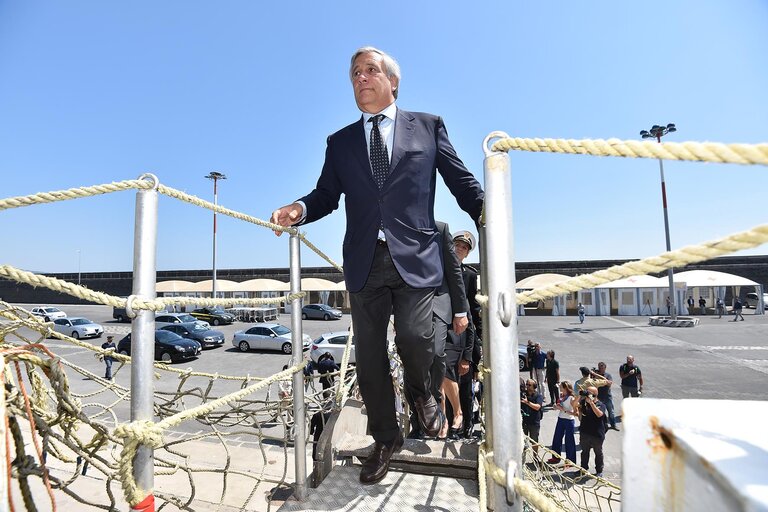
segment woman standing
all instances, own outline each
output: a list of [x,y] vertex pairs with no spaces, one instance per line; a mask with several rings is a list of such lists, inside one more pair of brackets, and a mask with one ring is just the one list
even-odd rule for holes
[[575,428],[575,419],[578,415],[578,401],[574,394],[572,384],[568,381],[563,381],[560,384],[561,395],[553,408],[559,411],[558,418],[554,434],[552,445],[552,449],[558,456],[550,458],[547,462],[551,464],[556,464],[560,462],[559,456],[562,451],[563,436],[565,439],[565,447],[567,460],[566,465],[572,464],[575,465],[576,453],[576,447],[574,434]]

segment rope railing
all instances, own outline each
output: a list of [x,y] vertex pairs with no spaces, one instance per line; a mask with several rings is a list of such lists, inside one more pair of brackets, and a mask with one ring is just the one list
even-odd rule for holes
[[711,142],[684,142],[680,143],[670,142],[660,143],[648,141],[610,139],[588,139],[576,140],[572,139],[526,138],[505,137],[495,141],[491,147],[492,151],[520,151],[637,158],[650,158],[670,160],[737,164],[748,165],[768,165],[768,143],[752,144],[727,144]]
[[[760,246],[768,241],[768,225],[760,225],[749,230],[697,245],[688,246],[678,250],[663,253],[659,255],[614,266],[591,273],[574,277],[561,282],[516,294],[516,301],[518,305],[524,304],[586,289],[628,277],[658,273],[671,268],[678,268],[735,252]],[[487,304],[488,299],[487,295],[477,294],[477,300],[482,305]]]

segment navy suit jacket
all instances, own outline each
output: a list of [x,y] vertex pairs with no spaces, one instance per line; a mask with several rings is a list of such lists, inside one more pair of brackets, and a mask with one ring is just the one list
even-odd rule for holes
[[379,226],[383,225],[390,253],[396,268],[406,283],[414,288],[435,288],[440,286],[443,276],[440,236],[435,226],[434,211],[436,176],[439,172],[449,191],[455,196],[460,207],[477,222],[481,213],[484,196],[481,186],[460,160],[450,142],[442,118],[430,114],[409,112],[397,109],[389,177],[380,191],[372,176],[362,118],[328,137],[324,166],[315,189],[301,199],[306,205],[305,223],[313,222],[337,209],[341,195],[345,195],[347,228],[343,244],[344,272],[347,289],[352,292],[362,290],[372,265]]

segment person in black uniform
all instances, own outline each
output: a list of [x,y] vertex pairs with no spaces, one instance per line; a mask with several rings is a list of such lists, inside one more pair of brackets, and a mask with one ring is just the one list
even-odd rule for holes
[[[464,437],[471,438],[474,427],[474,423],[479,421],[479,413],[477,418],[473,413],[473,406],[475,397],[474,384],[477,379],[478,368],[482,357],[482,329],[481,308],[476,298],[478,291],[478,272],[472,267],[463,263],[467,256],[477,245],[474,235],[468,231],[460,231],[454,234],[454,245],[457,256],[462,263],[462,275],[469,305],[471,318],[471,326],[474,337],[472,347],[472,354],[470,362],[470,371],[459,379],[459,393],[461,406],[463,411],[468,411],[464,416],[464,425],[461,433]],[[481,398],[482,387],[480,383],[480,389],[477,398],[479,402]]]

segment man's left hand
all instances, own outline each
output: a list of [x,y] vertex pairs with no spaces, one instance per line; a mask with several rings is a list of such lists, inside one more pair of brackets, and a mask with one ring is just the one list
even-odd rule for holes
[[468,320],[467,316],[462,317],[458,317],[454,316],[452,324],[452,328],[456,335],[461,335],[466,329],[468,325]]

